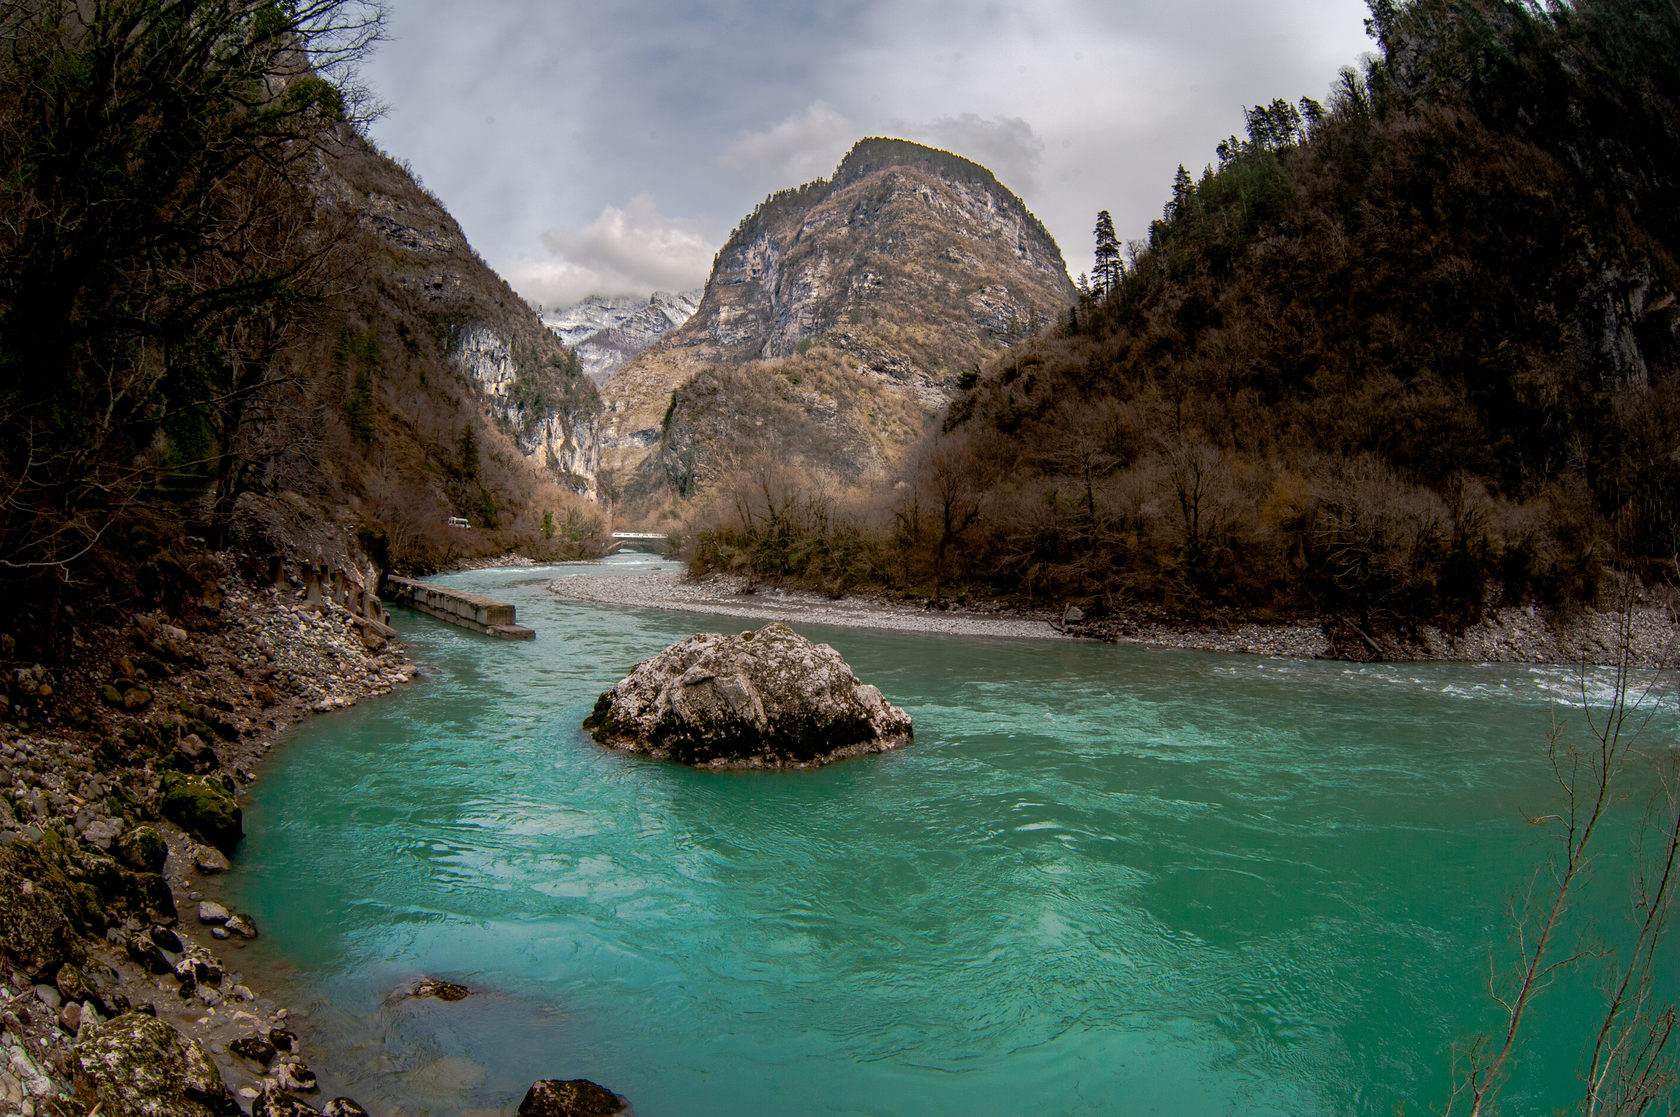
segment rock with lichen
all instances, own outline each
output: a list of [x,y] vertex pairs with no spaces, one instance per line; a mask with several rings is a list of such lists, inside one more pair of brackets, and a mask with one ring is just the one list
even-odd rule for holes
[[242,1112],[204,1048],[165,1022],[143,1013],[129,1012],[87,1030],[73,1053],[76,1088],[83,1101],[97,1106],[104,1117],[231,1117]]
[[79,961],[83,953],[77,933],[85,919],[69,881],[39,848],[20,840],[0,849],[0,940],[18,967],[33,979],[45,980],[54,975],[63,963]]
[[711,633],[693,636],[636,665],[629,676],[601,695],[584,726],[603,744],[694,765],[716,767],[771,767],[806,766],[896,747],[912,739],[910,715],[887,701],[876,687],[861,682],[834,648],[808,640],[775,621],[760,629],[733,636]]
[[168,856],[168,846],[160,832],[154,827],[147,825],[139,825],[121,836],[112,847],[114,853],[132,868],[149,873],[161,873]]
[[621,1096],[589,1080],[541,1080],[531,1086],[517,1110],[517,1117],[619,1117],[630,1114],[628,1102]]

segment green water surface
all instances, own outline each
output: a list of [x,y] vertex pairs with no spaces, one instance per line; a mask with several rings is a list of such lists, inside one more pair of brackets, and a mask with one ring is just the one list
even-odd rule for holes
[[[590,1077],[628,1096],[642,1117],[730,1114],[1385,1114],[1435,1111],[1448,1095],[1453,1044],[1499,1023],[1487,991],[1489,957],[1506,959],[1507,903],[1546,855],[1548,834],[1524,820],[1556,806],[1543,751],[1548,728],[1582,693],[1579,675],[1559,668],[1353,665],[1140,650],[1062,641],[1013,641],[809,627],[915,718],[916,740],[904,750],[797,773],[706,773],[600,749],[578,727],[597,695],[640,660],[693,631],[756,627],[752,622],[575,604],[545,593],[547,580],[651,565],[628,556],[597,566],[474,572],[440,580],[513,601],[536,642],[500,643],[401,612],[396,623],[427,676],[405,692],[309,721],[264,768],[229,889],[266,932],[244,959],[300,1015],[324,1084],[382,1113],[509,1112],[532,1079]],[[1507,1096],[1514,1113],[1569,1105],[1594,1003],[1592,973],[1574,972],[1549,989]],[[1612,940],[1626,899],[1626,858],[1611,857],[1576,912]],[[419,976],[449,977],[479,992],[456,1005],[400,997]]]

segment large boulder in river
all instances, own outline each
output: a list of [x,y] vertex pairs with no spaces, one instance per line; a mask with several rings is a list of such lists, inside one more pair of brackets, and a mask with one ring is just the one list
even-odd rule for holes
[[832,646],[810,642],[778,622],[734,637],[710,632],[686,639],[634,667],[630,675],[600,697],[584,725],[602,744],[696,765],[719,767],[804,766],[896,747],[912,738],[911,718],[887,701],[876,687],[862,683]]

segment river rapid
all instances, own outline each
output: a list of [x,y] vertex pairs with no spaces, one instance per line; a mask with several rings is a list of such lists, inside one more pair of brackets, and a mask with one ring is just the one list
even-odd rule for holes
[[[255,983],[292,1006],[326,1090],[355,1096],[377,1114],[509,1113],[533,1079],[588,1077],[628,1096],[640,1117],[765,1114],[1387,1114],[1438,1110],[1449,1093],[1454,1046],[1501,1023],[1488,993],[1488,961],[1508,961],[1509,903],[1551,851],[1552,831],[1526,821],[1558,807],[1544,748],[1554,720],[1579,741],[1581,693],[1602,700],[1609,675],[1549,667],[1381,666],[805,626],[915,718],[916,741],[902,750],[803,772],[704,772],[600,749],[578,727],[598,695],[641,659],[691,633],[757,624],[570,602],[545,592],[549,579],[656,568],[661,560],[622,555],[603,564],[470,572],[438,580],[514,602],[535,643],[501,643],[402,612],[395,623],[426,675],[416,686],[303,724],[265,765],[245,814],[248,834],[227,889],[265,931],[240,960]],[[1544,994],[1506,1099],[1516,1113],[1568,1105],[1595,1010],[1594,971],[1575,969]],[[1629,859],[1607,855],[1573,922],[1613,942],[1626,911]],[[1640,769],[1606,847],[1622,850],[1654,781]],[[476,991],[456,1004],[402,996],[421,977],[449,978]],[[1661,713],[1650,732],[1674,741],[1672,713]]]

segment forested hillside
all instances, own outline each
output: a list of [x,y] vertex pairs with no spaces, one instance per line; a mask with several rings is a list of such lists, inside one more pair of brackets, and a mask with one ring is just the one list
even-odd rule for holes
[[[469,248],[452,219],[403,169],[367,146],[353,67],[380,31],[379,6],[338,0],[279,6],[242,0],[126,0],[93,6],[60,0],[23,0],[0,9],[0,400],[0,626],[25,638],[59,639],[66,606],[176,604],[206,590],[204,552],[234,544],[259,567],[338,556],[419,566],[524,540],[534,547],[586,549],[599,519],[571,490],[589,487],[574,434],[592,425],[600,404],[569,355]],[[451,514],[471,519],[471,531],[446,529]]]
[[1510,0],[1375,0],[1370,26],[1380,50],[1362,71],[1345,70],[1328,104],[1279,100],[1250,110],[1248,134],[1219,143],[1216,162],[1197,178],[1181,170],[1158,222],[1127,246],[1100,236],[1098,281],[1055,330],[994,365],[951,407],[943,430],[897,487],[837,503],[769,475],[702,526],[696,561],[819,582],[1079,600],[1096,609],[1142,606],[1198,616],[1335,614],[1361,626],[1469,623],[1493,605],[1590,603],[1611,571],[1672,584],[1680,538],[1680,316],[1676,234],[1680,229],[1680,11],[1659,0],[1586,0],[1543,8]]

